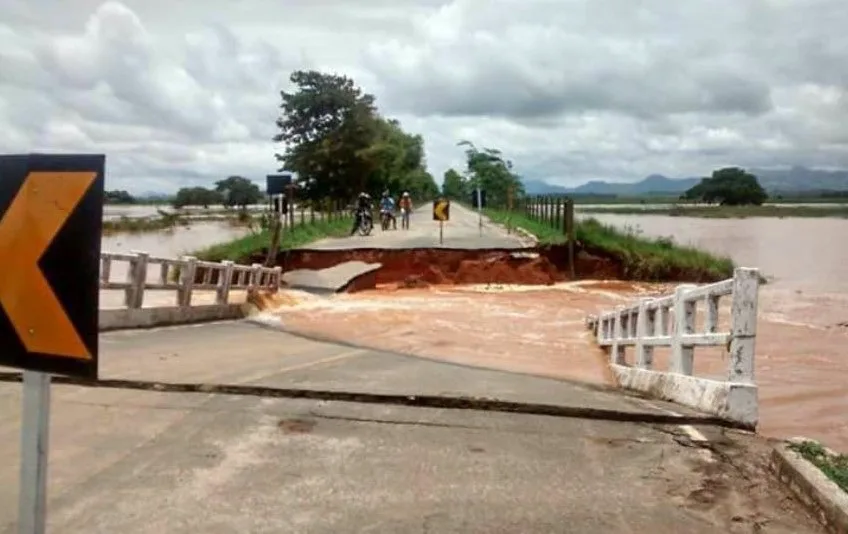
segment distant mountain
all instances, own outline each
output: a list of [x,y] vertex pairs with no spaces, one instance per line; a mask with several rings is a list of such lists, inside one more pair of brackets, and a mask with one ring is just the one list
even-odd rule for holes
[[528,179],[523,181],[525,192],[531,195],[547,195],[564,194],[570,192],[571,189],[561,186],[553,185],[541,180],[532,180]]
[[[525,190],[530,194],[616,195],[620,196],[679,195],[700,182],[701,177],[674,179],[658,174],[653,174],[637,182],[623,183],[600,181],[591,181],[574,188],[568,188],[551,184],[538,180],[525,180]],[[764,169],[746,169],[757,177],[761,185],[770,192],[841,191],[848,191],[848,170],[826,171],[797,166],[789,169],[778,170]]]
[[825,190],[836,191],[843,191],[848,190],[848,170],[841,170],[831,171],[812,169],[800,166],[796,166],[789,169],[777,170],[752,169],[748,171],[757,176],[762,186],[770,191],[784,191],[788,192]]

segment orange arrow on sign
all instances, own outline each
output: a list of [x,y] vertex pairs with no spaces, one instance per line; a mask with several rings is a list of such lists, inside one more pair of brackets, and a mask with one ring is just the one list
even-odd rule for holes
[[437,218],[441,220],[446,220],[447,218],[444,210],[448,206],[448,202],[442,201],[437,203],[434,211]]
[[91,355],[39,267],[38,262],[96,177],[96,172],[30,172],[0,221],[0,257],[4,263],[3,274],[0,278],[0,302],[24,347],[30,352],[90,361]]

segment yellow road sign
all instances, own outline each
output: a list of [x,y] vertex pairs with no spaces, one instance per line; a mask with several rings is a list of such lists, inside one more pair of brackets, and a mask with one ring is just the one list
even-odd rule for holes
[[4,264],[0,285],[0,315],[5,315],[5,320],[0,320],[0,364],[44,372],[92,377],[97,376],[97,353],[100,234],[102,225],[103,173],[104,156],[32,156],[0,156],[0,255]]
[[433,221],[448,221],[450,217],[450,201],[446,199],[438,199],[433,202]]

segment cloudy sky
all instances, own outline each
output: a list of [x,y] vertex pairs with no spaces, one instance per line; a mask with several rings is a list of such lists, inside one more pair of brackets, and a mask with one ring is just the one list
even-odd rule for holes
[[462,165],[461,139],[503,150],[523,176],[573,186],[590,179],[635,180],[656,172],[676,177],[701,175],[720,165],[848,167],[848,1],[844,0],[221,0],[190,1],[138,0],[0,0],[0,146],[3,152],[62,150],[107,153],[107,188],[170,191],[185,185],[206,184],[232,173],[260,180],[275,169],[273,137],[280,93],[293,69],[326,69],[350,75],[377,98],[381,110],[425,137],[430,170],[439,178],[448,167]]

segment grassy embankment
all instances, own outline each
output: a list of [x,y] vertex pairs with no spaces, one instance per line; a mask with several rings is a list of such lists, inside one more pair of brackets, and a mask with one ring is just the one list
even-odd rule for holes
[[668,207],[640,206],[580,207],[576,208],[583,213],[630,215],[665,215],[675,217],[720,218],[770,217],[775,218],[792,217],[817,218],[848,218],[848,204],[836,206],[796,206],[778,205],[756,206],[713,206],[677,204]]
[[[323,238],[330,237],[341,237],[349,234],[353,220],[349,215],[324,221],[307,222],[282,231],[280,242],[280,250],[298,248]],[[271,233],[268,229],[244,237],[196,251],[191,254],[203,260],[210,261],[232,260],[237,262],[245,260],[252,255],[270,246]]]
[[[611,226],[604,225],[593,219],[577,221],[575,237],[587,252],[609,258],[621,266],[623,276],[627,279],[645,281],[684,281],[702,282],[722,280],[732,276],[734,265],[729,258],[721,257],[694,248],[677,245],[669,238],[647,238],[632,230],[623,231]],[[523,228],[536,236],[543,245],[562,244],[567,240],[562,231],[518,213],[489,209],[484,212],[494,222]]]
[[788,447],[797,452],[803,457],[817,467],[830,479],[836,483],[839,487],[848,493],[848,455],[844,454],[839,454],[835,455],[829,454],[821,444],[810,441],[797,444],[792,444]]

